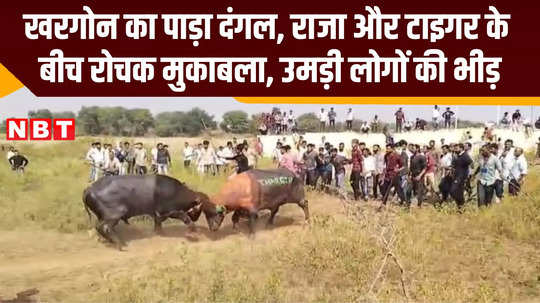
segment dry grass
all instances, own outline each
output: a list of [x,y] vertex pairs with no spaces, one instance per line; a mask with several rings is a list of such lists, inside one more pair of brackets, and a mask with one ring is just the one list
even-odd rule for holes
[[[439,210],[430,207],[404,212],[392,206],[384,213],[377,213],[372,204],[348,205],[334,197],[318,193],[308,193],[314,218],[309,227],[301,224],[303,213],[294,205],[285,207],[278,215],[276,228],[264,230],[264,222],[260,222],[259,231],[254,241],[232,231],[229,220],[218,234],[209,234],[201,221],[199,241],[190,241],[183,236],[185,228],[176,223],[166,226],[167,237],[153,237],[149,221],[139,220],[132,226],[120,226],[121,232],[130,242],[127,252],[119,253],[88,237],[87,231],[91,226],[82,207],[80,195],[86,185],[87,169],[81,162],[89,139],[67,144],[58,144],[37,148],[30,146],[19,147],[29,155],[31,166],[24,177],[14,177],[4,164],[0,164],[0,227],[3,236],[0,240],[0,297],[11,298],[18,291],[34,287],[40,288],[42,300],[52,302],[116,302],[120,303],[181,302],[404,302],[402,277],[410,302],[540,302],[540,189],[539,170],[534,167],[526,186],[528,195],[505,199],[501,204],[480,211],[470,204],[464,214],[458,214],[452,205]],[[223,181],[224,177],[214,177],[204,180],[176,166],[172,173],[194,187],[209,192],[217,190]],[[383,239],[390,242],[391,249],[404,269],[404,276],[391,258],[381,267],[388,249]]]

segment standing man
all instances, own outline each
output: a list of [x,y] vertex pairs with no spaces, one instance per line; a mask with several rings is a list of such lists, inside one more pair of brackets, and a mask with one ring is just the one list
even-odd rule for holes
[[451,187],[450,192],[451,197],[455,200],[460,211],[465,203],[464,192],[465,188],[465,184],[469,176],[469,168],[473,161],[469,155],[465,150],[465,147],[463,143],[459,143],[456,147],[457,149],[457,156],[452,163],[452,167],[454,171],[454,179]]
[[[420,150],[420,145],[413,145],[409,147],[414,154],[413,154],[410,165],[410,169],[412,182],[412,188],[417,198],[418,202],[418,207],[420,207],[424,199],[426,190],[425,187],[425,182],[424,178],[427,171],[427,160]],[[407,208],[410,206],[410,198],[409,196]]]
[[515,158],[514,164],[511,170],[510,176],[509,189],[509,193],[514,196],[518,195],[521,189],[521,187],[524,181],[528,171],[528,165],[525,157],[523,154],[523,148],[515,148],[514,154]]
[[438,105],[435,105],[433,111],[432,117],[433,127],[434,130],[438,130],[439,126],[439,119],[441,118],[441,114]]
[[290,110],[289,113],[288,117],[289,131],[294,132],[296,132],[296,117],[294,115],[292,110]]
[[451,187],[453,182],[452,171],[452,165],[454,158],[454,153],[450,149],[449,145],[442,145],[442,152],[443,154],[440,161],[440,167],[439,165],[441,177],[439,184],[439,190],[441,194],[442,202],[446,202],[450,193]]
[[363,168],[363,160],[362,151],[359,146],[359,142],[357,139],[353,139],[352,143],[352,147],[351,158],[352,168],[350,178],[350,183],[354,193],[354,199],[357,200],[361,196],[366,200],[365,194],[362,187],[360,185],[360,181],[362,176]]
[[375,115],[372,121],[371,126],[372,132],[376,133],[377,132],[379,131],[380,122],[378,116],[379,115]]
[[402,158],[394,149],[394,145],[388,143],[386,146],[385,162],[385,166],[383,186],[384,193],[381,206],[380,205],[379,210],[386,205],[389,196],[392,189],[396,191],[400,200],[400,204],[403,204],[407,200],[402,184],[401,172],[402,172],[404,168],[404,164]]
[[[381,150],[380,149],[380,145],[376,144],[373,147],[373,156],[375,160],[375,169],[373,181],[373,193],[374,199],[378,199],[378,195],[379,191],[381,188],[382,179],[385,167],[385,156]],[[380,191],[384,196],[384,191]]]
[[101,147],[101,142],[96,142],[91,146],[93,146],[88,152],[86,158],[89,162],[91,166],[90,178],[90,182],[94,182],[98,180],[101,174],[103,169],[105,160],[104,157],[104,152]]
[[140,175],[145,175],[147,172],[147,165],[146,167],[147,161],[147,154],[146,149],[143,148],[143,143],[139,142],[135,144],[135,174]]
[[397,133],[401,133],[403,128],[403,124],[405,120],[405,115],[402,108],[399,108],[397,112],[395,114],[396,123],[395,132]]
[[203,170],[204,173],[207,174],[211,173],[215,175],[214,167],[215,163],[215,160],[216,156],[213,148],[209,146],[209,141],[204,139],[203,143],[203,147],[201,151],[200,159]]
[[168,175],[169,167],[171,162],[171,158],[168,150],[168,146],[166,145],[160,145],[162,146],[158,149],[156,158],[157,172],[158,174],[167,175]]
[[448,129],[451,128],[451,124],[452,119],[455,114],[453,111],[451,111],[450,107],[447,107],[445,112],[442,115],[444,119],[445,127],[446,128]]
[[334,110],[334,108],[332,107],[329,112],[328,115],[329,123],[329,127],[333,129],[335,132],[335,122],[337,114]]
[[320,132],[324,132],[325,130],[326,124],[327,119],[328,121],[328,114],[329,113],[325,112],[324,108],[321,108],[321,110],[319,114],[320,128]]
[[363,169],[361,181],[362,191],[364,195],[366,201],[370,195],[370,191],[375,188],[373,183],[376,167],[376,162],[375,158],[372,154],[368,148],[363,148]]
[[162,143],[158,143],[155,147],[151,149],[151,171],[153,174],[157,174],[158,172],[158,168],[157,161],[158,151],[162,149],[163,145]]
[[125,159],[127,163],[127,174],[132,174],[134,173],[135,163],[135,149],[132,147],[131,147],[129,142],[125,142],[124,145],[125,150],[126,148],[127,154],[126,159]]
[[193,158],[193,148],[188,144],[190,143],[186,142],[184,143],[183,156],[184,168],[189,168],[191,164],[191,162]]
[[278,164],[281,161],[282,153],[281,154],[282,143],[278,141],[276,144],[276,146],[272,153],[273,162],[274,164]]
[[497,172],[502,173],[502,168],[500,162],[497,157],[492,154],[488,145],[483,146],[480,152],[479,165],[474,175],[480,173],[480,175],[477,183],[478,205],[479,207],[491,205],[495,188],[495,184],[497,177]]
[[522,116],[519,109],[515,109],[517,110],[512,114],[512,131],[518,132],[520,127],[521,121]]
[[306,170],[306,185],[311,186],[314,188],[316,186],[316,182],[318,177],[317,170],[317,163],[316,159],[318,155],[314,145],[315,144],[309,144],[307,145],[307,149],[305,153],[303,155],[303,159]]
[[349,108],[347,112],[346,119],[346,127],[347,131],[352,131],[352,123],[354,118],[354,114],[353,113],[352,108]]
[[335,173],[335,185],[337,188],[339,193],[343,193],[344,191],[345,170],[345,166],[348,162],[346,158],[341,155],[338,154],[338,150],[336,148],[332,148],[331,151],[331,163],[334,167]]

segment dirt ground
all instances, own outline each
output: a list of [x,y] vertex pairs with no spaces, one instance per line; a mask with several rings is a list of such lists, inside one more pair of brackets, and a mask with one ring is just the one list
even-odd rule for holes
[[[302,232],[310,227],[305,223],[302,210],[297,205],[286,205],[280,209],[273,227],[266,228],[267,213],[262,213],[257,223],[257,232],[254,239],[249,238],[247,232],[247,222],[241,223],[239,231],[233,231],[229,215],[219,232],[212,233],[208,229],[203,215],[199,221],[195,238],[186,237],[186,227],[178,221],[165,224],[163,236],[153,234],[151,223],[139,223],[128,225],[120,223],[117,228],[121,236],[129,243],[124,251],[119,251],[100,241],[92,229],[86,233],[66,234],[48,231],[14,231],[2,232],[0,239],[0,299],[6,300],[15,298],[18,292],[35,288],[39,290],[39,294],[33,297],[43,302],[72,301],[85,301],[86,293],[94,291],[105,291],[95,281],[129,275],[133,268],[144,267],[151,260],[163,265],[173,265],[179,262],[177,251],[184,248],[206,252],[229,246],[242,249],[254,250],[273,241],[282,241],[291,232]],[[310,210],[312,214],[323,213],[329,215],[341,215],[343,208],[337,199],[319,199],[310,202]]]

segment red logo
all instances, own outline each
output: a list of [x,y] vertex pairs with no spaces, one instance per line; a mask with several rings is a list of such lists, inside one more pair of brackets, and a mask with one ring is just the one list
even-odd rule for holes
[[9,140],[48,140],[75,140],[75,119],[6,119],[6,139]]

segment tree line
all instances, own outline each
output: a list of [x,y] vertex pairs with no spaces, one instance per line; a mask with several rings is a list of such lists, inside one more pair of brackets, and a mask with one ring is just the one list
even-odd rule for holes
[[[187,111],[180,111],[164,112],[154,115],[147,109],[136,108],[131,110],[123,107],[104,107],[92,106],[82,108],[77,114],[70,111],[52,112],[46,108],[28,112],[28,118],[43,118],[47,119],[68,118],[75,118],[76,122],[78,135],[136,136],[157,136],[162,137],[185,136],[197,136],[206,131],[216,130],[219,126],[225,132],[238,134],[245,133],[256,133],[262,113],[249,116],[246,112],[238,110],[225,112],[218,126],[214,116],[197,107]],[[301,132],[315,132],[319,130],[319,119],[315,113],[306,113],[297,117],[297,129]],[[460,127],[477,127],[483,124],[467,121],[460,121]],[[356,119],[353,123],[353,130],[360,131],[361,121]],[[4,133],[6,128],[5,119],[0,125],[0,132]],[[336,123],[337,129],[342,129],[341,122]]]

